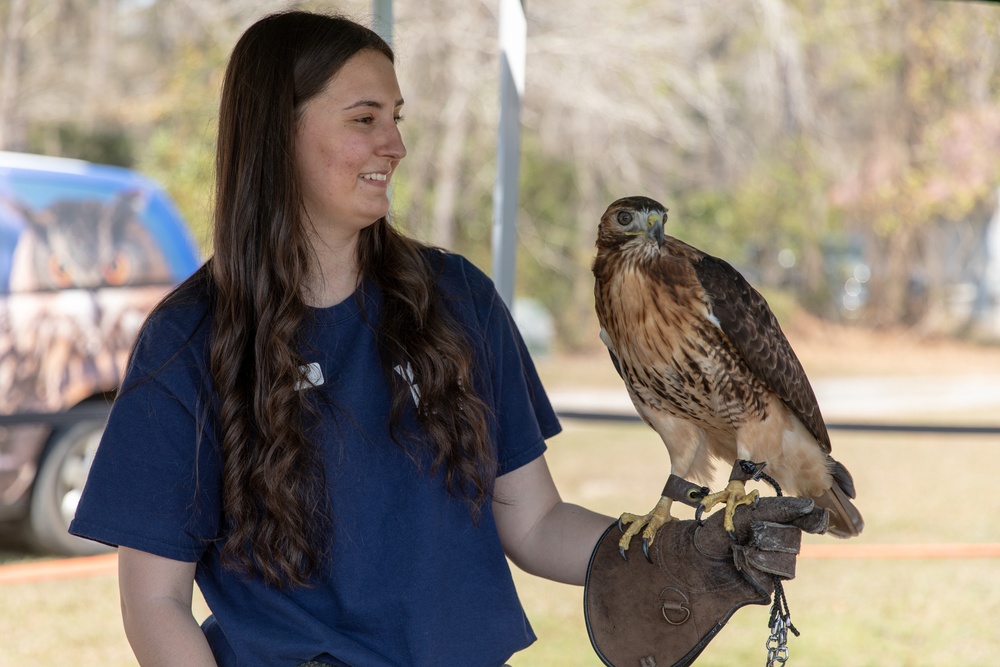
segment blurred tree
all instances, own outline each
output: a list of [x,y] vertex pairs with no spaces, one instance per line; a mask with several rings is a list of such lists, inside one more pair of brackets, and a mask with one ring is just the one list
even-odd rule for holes
[[173,71],[167,84],[147,110],[150,130],[138,168],[158,181],[169,192],[190,226],[194,237],[201,246],[206,256],[211,253],[211,230],[216,121],[225,55],[217,45],[180,44],[172,61]]
[[520,191],[523,203],[519,215],[519,231],[517,281],[521,294],[535,298],[554,315],[557,338],[565,347],[578,348],[593,344],[597,333],[596,316],[592,316],[592,297],[580,300],[584,312],[572,307],[577,298],[576,281],[582,280],[583,287],[593,291],[592,283],[581,270],[576,258],[579,224],[575,217],[577,208],[567,204],[578,196],[577,171],[574,164],[545,156],[538,149],[538,136],[529,133],[523,141]]
[[[878,324],[909,322],[931,329],[948,329],[954,284],[975,279],[977,244],[994,201],[1000,143],[1000,20],[989,4],[906,0],[704,0],[698,3],[664,3],[651,0],[551,0],[527,3],[528,62],[524,109],[518,293],[536,297],[554,312],[564,345],[576,347],[597,342],[590,269],[597,220],[611,199],[628,194],[649,194],[670,208],[670,232],[740,266],[761,288],[787,290],[815,312],[843,315],[831,285],[833,255],[871,264],[866,307],[851,312],[859,321]],[[47,153],[105,149],[103,160],[127,160],[106,151],[116,144],[97,140],[103,128],[123,128],[138,167],[165,184],[203,241],[207,241],[215,111],[224,58],[243,28],[265,12],[295,6],[330,10],[327,2],[144,0],[10,0],[1,4],[0,145],[23,148],[28,140]],[[409,152],[392,190],[396,221],[423,239],[463,252],[488,271],[498,94],[497,9],[495,0],[396,0],[393,42],[406,106],[403,130]],[[367,21],[369,0],[350,0],[335,8]]]
[[10,0],[3,25],[4,31],[4,38],[2,50],[2,65],[0,65],[0,149],[13,150],[24,150],[25,138],[23,116],[18,102],[21,90],[24,53],[24,41],[23,36],[26,20],[27,0]]
[[69,122],[61,122],[51,126],[44,124],[33,124],[29,130],[26,146],[28,152],[69,157],[100,163],[131,168],[135,165],[134,145],[129,129],[119,124],[104,124],[91,128]]
[[855,229],[867,239],[873,259],[870,322],[878,324],[922,324],[931,329],[949,330],[950,297],[961,278],[946,267],[968,262],[975,243],[941,243],[942,225],[968,231],[957,236],[977,240],[992,208],[993,189],[1000,178],[1000,167],[995,158],[1000,148],[1000,70],[997,66],[1000,44],[996,8],[972,3],[931,3],[909,0],[875,6],[878,30],[870,30],[863,52],[871,57],[877,77],[867,85],[869,104],[855,123],[864,124],[864,142],[855,155],[855,174],[843,183],[834,196]]
[[478,255],[480,264],[487,267],[493,166],[493,134],[496,121],[496,28],[489,5],[484,2],[465,2],[462,12],[456,12],[453,3],[435,0],[421,4],[397,3],[394,43],[400,80],[406,104],[402,129],[409,153],[398,172],[408,194],[400,223],[428,242]]

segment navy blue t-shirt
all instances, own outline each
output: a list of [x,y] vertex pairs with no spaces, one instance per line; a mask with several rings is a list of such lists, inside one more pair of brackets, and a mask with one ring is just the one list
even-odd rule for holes
[[[121,392],[114,404],[70,533],[196,564],[196,580],[213,614],[203,626],[220,667],[290,667],[311,659],[355,667],[495,667],[536,639],[517,597],[489,503],[475,525],[466,503],[447,493],[442,470],[431,476],[425,460],[393,442],[388,432],[389,390],[380,367],[373,326],[377,324],[381,297],[369,280],[361,286],[363,308],[355,297],[327,309],[317,309],[304,337],[314,384],[300,390],[321,393],[322,426],[318,429],[333,515],[332,554],[312,587],[278,589],[221,567],[220,556],[222,516],[220,462],[206,359],[210,321],[204,296],[160,310],[148,323],[138,341]],[[484,400],[490,407],[500,475],[536,459],[560,428],[515,325],[488,277],[460,256],[430,251],[444,267],[437,288],[470,335]],[[412,404],[400,432],[416,425]],[[410,393],[419,402],[418,385]]]

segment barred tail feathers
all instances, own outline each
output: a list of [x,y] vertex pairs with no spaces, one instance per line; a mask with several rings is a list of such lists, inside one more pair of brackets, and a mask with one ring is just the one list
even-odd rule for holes
[[864,528],[864,520],[859,511],[839,484],[836,483],[824,493],[814,499],[816,506],[829,510],[830,518],[828,533],[838,538],[848,538],[858,536]]

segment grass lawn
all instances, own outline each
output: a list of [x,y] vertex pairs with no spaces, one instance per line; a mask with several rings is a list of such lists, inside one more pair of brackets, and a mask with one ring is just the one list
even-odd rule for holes
[[[799,559],[796,579],[786,585],[793,622],[802,634],[789,638],[790,664],[814,666],[880,666],[995,665],[1000,646],[995,620],[1000,612],[1000,564],[994,559],[938,560],[825,560]],[[839,434],[834,437],[835,454],[851,468],[859,489],[859,507],[868,522],[864,534],[850,543],[895,544],[994,542],[1000,538],[1000,496],[992,492],[992,465],[998,443],[986,437],[964,437]],[[547,457],[564,498],[610,514],[650,509],[661,489],[668,460],[658,439],[643,426],[606,426],[569,422],[564,433],[553,439]],[[515,580],[540,641],[511,660],[514,667],[600,665],[592,652],[582,617],[582,590],[537,579],[515,570]],[[768,607],[742,608],[699,658],[697,665],[727,667],[765,662]],[[805,536],[805,542],[845,544],[827,536]]]
[[[798,563],[797,578],[786,586],[793,622],[803,635],[789,639],[792,664],[819,666],[930,666],[948,664],[993,665],[1000,652],[1000,634],[994,629],[1000,610],[1000,568],[996,560],[822,560],[802,558]],[[835,452],[854,472],[867,527],[856,543],[996,542],[1000,533],[1000,495],[991,492],[996,443],[985,437],[904,436],[843,434],[835,437]],[[111,576],[8,585],[0,588],[0,667],[60,667],[68,663],[81,666],[122,667],[136,665],[121,629],[116,579]],[[550,441],[549,462],[564,498],[613,515],[625,510],[649,510],[660,491],[668,461],[663,446],[644,426],[567,422],[565,432]],[[539,641],[512,659],[513,667],[597,665],[582,618],[582,589],[556,584],[515,571],[515,579]],[[767,606],[741,609],[698,660],[698,665],[762,664],[766,654]],[[827,543],[834,538],[807,536],[808,542]],[[208,613],[199,600],[196,615],[201,619]]]

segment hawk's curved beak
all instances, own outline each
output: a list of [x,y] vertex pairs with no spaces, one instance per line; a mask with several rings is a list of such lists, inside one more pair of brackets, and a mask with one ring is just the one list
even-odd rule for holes
[[661,247],[664,241],[663,223],[663,219],[661,215],[657,213],[651,213],[647,219],[648,228],[646,232],[647,236],[656,240],[658,247]]

